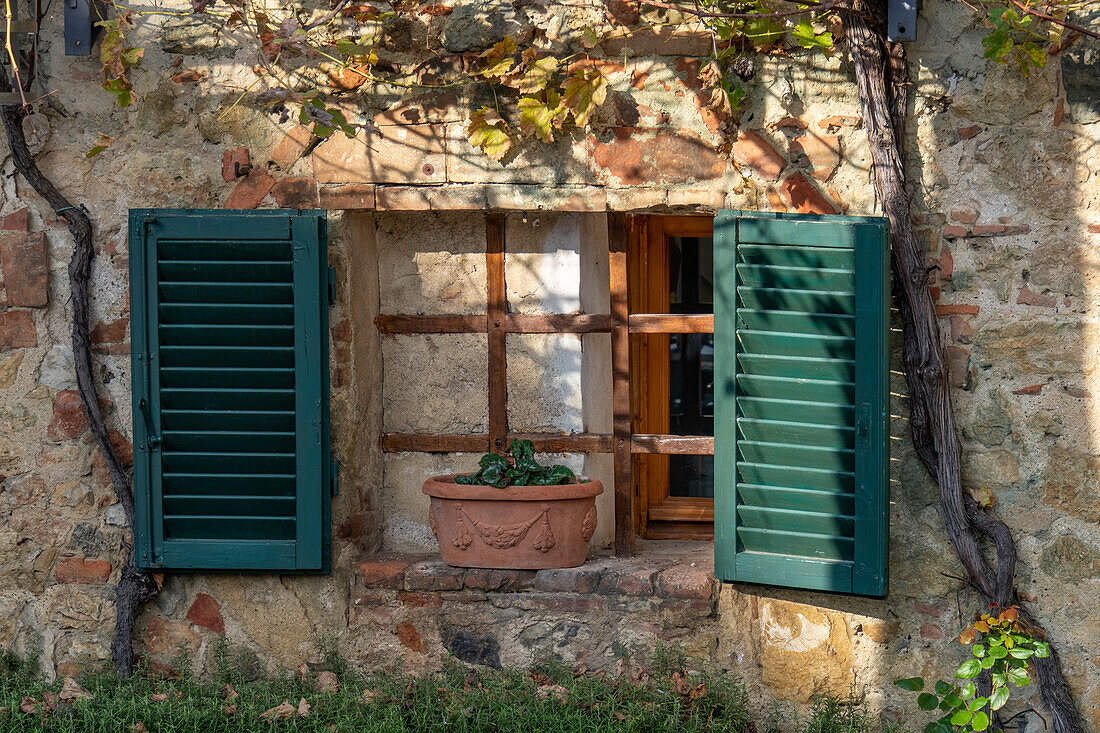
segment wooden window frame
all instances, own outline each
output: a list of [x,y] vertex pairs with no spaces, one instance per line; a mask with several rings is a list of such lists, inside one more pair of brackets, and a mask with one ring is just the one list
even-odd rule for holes
[[636,336],[631,340],[630,378],[633,388],[631,406],[633,437],[632,484],[635,532],[646,539],[713,539],[714,502],[710,497],[669,497],[669,454],[714,455],[714,436],[669,436],[670,375],[669,370],[670,333],[713,333],[713,315],[668,314],[671,295],[669,272],[669,239],[675,236],[709,238],[713,236],[713,218],[709,216],[640,216],[629,243],[630,310],[629,331]]
[[[610,314],[508,314],[505,273],[505,214],[486,213],[487,304],[485,314],[459,315],[379,315],[375,322],[381,334],[487,333],[488,342],[488,376],[489,430],[484,434],[387,433],[381,436],[382,449],[387,452],[472,452],[503,451],[511,439],[530,439],[539,452],[612,453],[614,469],[615,555],[633,556],[636,533],[646,536],[646,522],[642,521],[649,499],[638,492],[633,477],[636,454],[683,454],[712,455],[715,447],[712,436],[674,436],[664,432],[635,433],[634,406],[647,392],[632,387],[630,334],[666,334],[675,333],[713,333],[713,316],[630,312],[631,262],[644,254],[639,243],[658,231],[676,231],[688,236],[711,236],[712,217],[650,217],[608,212]],[[580,334],[610,332],[613,391],[613,434],[515,433],[509,429],[507,415],[506,346],[507,334],[532,333]],[[665,534],[671,538],[693,536],[683,532]],[[635,282],[633,292],[644,292],[641,282]],[[694,523],[697,536],[701,522]]]

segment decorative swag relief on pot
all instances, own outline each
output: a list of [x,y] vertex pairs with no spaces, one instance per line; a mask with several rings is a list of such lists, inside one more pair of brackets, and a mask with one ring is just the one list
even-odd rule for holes
[[514,441],[510,447],[510,456],[492,453],[484,455],[475,474],[437,476],[426,480],[423,490],[430,498],[429,524],[439,543],[442,559],[451,566],[505,569],[539,569],[574,567],[585,563],[588,545],[597,527],[596,497],[604,491],[600,481],[578,477],[566,466],[543,467],[534,460],[534,449],[530,441]]

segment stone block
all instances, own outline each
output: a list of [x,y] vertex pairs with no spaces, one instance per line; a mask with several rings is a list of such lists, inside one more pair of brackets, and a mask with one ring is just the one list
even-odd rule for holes
[[121,342],[125,340],[129,320],[128,316],[111,321],[99,321],[91,330],[89,337],[92,344],[109,344]]
[[496,569],[480,569],[472,568],[465,571],[464,586],[469,589],[498,592],[525,590],[532,587],[536,575],[535,571]]
[[29,232],[29,209],[24,207],[0,218],[0,230],[8,231]]
[[661,571],[657,578],[656,585],[656,590],[659,595],[676,598],[693,599],[710,599],[714,596],[716,583],[713,573],[707,570],[686,565],[678,565]]
[[466,663],[486,666],[497,669],[502,668],[500,657],[500,643],[492,634],[477,635],[467,630],[443,625],[439,631],[444,645],[453,656]]
[[429,123],[458,122],[463,119],[458,103],[458,96],[454,91],[439,93],[431,92],[414,98],[400,101],[388,109],[375,115],[374,125],[411,125]]
[[626,29],[613,32],[604,36],[598,46],[605,55],[612,57],[661,55],[699,58],[707,56],[712,52],[712,38],[710,32],[682,30],[676,30],[674,26],[660,26],[660,27],[631,30]]
[[288,168],[304,155],[306,150],[313,138],[313,132],[304,126],[295,126],[288,132],[284,136],[273,149],[270,158],[273,163],[283,169]]
[[320,207],[327,210],[374,210],[376,203],[376,190],[373,184],[349,184],[344,186],[325,187],[319,188],[319,199]]
[[174,620],[159,616],[154,616],[149,620],[144,633],[145,654],[156,656],[176,656],[185,645],[192,652],[197,650],[201,641],[198,635],[190,628],[190,624],[186,621]]
[[8,304],[13,306],[42,307],[48,305],[48,267],[45,234],[41,232],[31,233],[2,231],[0,235],[0,264],[3,274],[3,281],[7,294]]
[[64,559],[60,562],[54,572],[55,579],[61,583],[105,584],[111,574],[111,562],[104,560],[87,560],[81,557],[73,557]]
[[225,628],[218,601],[208,594],[204,593],[198,593],[195,598],[186,615],[187,619],[197,626],[202,627],[219,634],[225,634]]
[[585,565],[576,568],[539,570],[534,581],[534,589],[540,592],[581,594],[594,593],[598,589],[602,572],[602,567]]
[[654,583],[658,573],[657,568],[626,563],[616,563],[608,566],[602,574],[598,590],[599,594],[608,595],[649,596],[654,595]]
[[11,386],[15,381],[18,376],[19,370],[24,358],[24,352],[20,350],[12,353],[0,359],[0,389],[5,389]]
[[341,134],[334,135],[320,144],[312,154],[314,174],[319,183],[443,183],[446,179],[446,156],[444,152],[444,129],[443,125],[422,124],[416,125],[378,127],[378,133],[361,132],[353,139]]
[[310,209],[317,208],[319,204],[319,198],[317,182],[311,178],[298,177],[296,178],[284,178],[275,183],[272,189],[272,193],[279,208],[298,209]]
[[460,185],[451,184],[444,186],[381,186],[376,189],[376,208],[380,211],[456,211],[467,210],[472,211],[485,209],[487,205],[485,192],[487,187],[478,185]]
[[439,560],[424,560],[411,565],[405,573],[405,587],[412,591],[437,591],[458,590],[463,587],[464,570],[451,567]]

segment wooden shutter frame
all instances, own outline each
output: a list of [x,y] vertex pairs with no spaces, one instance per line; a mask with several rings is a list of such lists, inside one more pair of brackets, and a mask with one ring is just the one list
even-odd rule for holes
[[[328,283],[326,213],[318,210],[269,210],[249,211],[173,209],[169,210],[131,209],[129,220],[129,252],[131,311],[135,526],[136,559],[139,570],[232,570],[328,573],[330,565],[330,493],[332,464],[329,455]],[[294,292],[296,480],[295,541],[181,539],[167,548],[163,536],[163,495],[160,471],[153,469],[161,454],[160,438],[149,429],[161,425],[157,360],[159,349],[157,231],[167,221],[188,227],[188,239],[283,240],[290,242]]]
[[739,557],[737,527],[737,353],[736,338],[715,338],[715,382],[717,399],[715,429],[716,451],[715,520],[715,567],[718,578],[882,597],[888,593],[889,491],[889,381],[888,352],[890,303],[889,228],[887,220],[879,217],[831,216],[719,210],[714,221],[715,261],[715,334],[732,327],[736,333],[737,254],[742,224],[763,229],[801,229],[800,223],[811,225],[815,236],[825,235],[851,241],[855,256],[856,395],[855,541],[851,574],[830,572],[839,564],[792,556],[769,566],[784,565],[783,573],[746,572],[745,558]]

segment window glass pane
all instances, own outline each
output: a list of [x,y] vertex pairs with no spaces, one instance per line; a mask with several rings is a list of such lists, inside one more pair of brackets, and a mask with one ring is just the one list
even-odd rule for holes
[[[713,435],[714,414],[713,361],[713,334],[672,334],[669,338],[669,429],[672,434],[689,435]],[[712,242],[711,238],[673,237],[669,239],[670,312],[680,314],[713,314],[713,275]],[[673,455],[669,460],[669,496],[713,497],[714,456]]]

